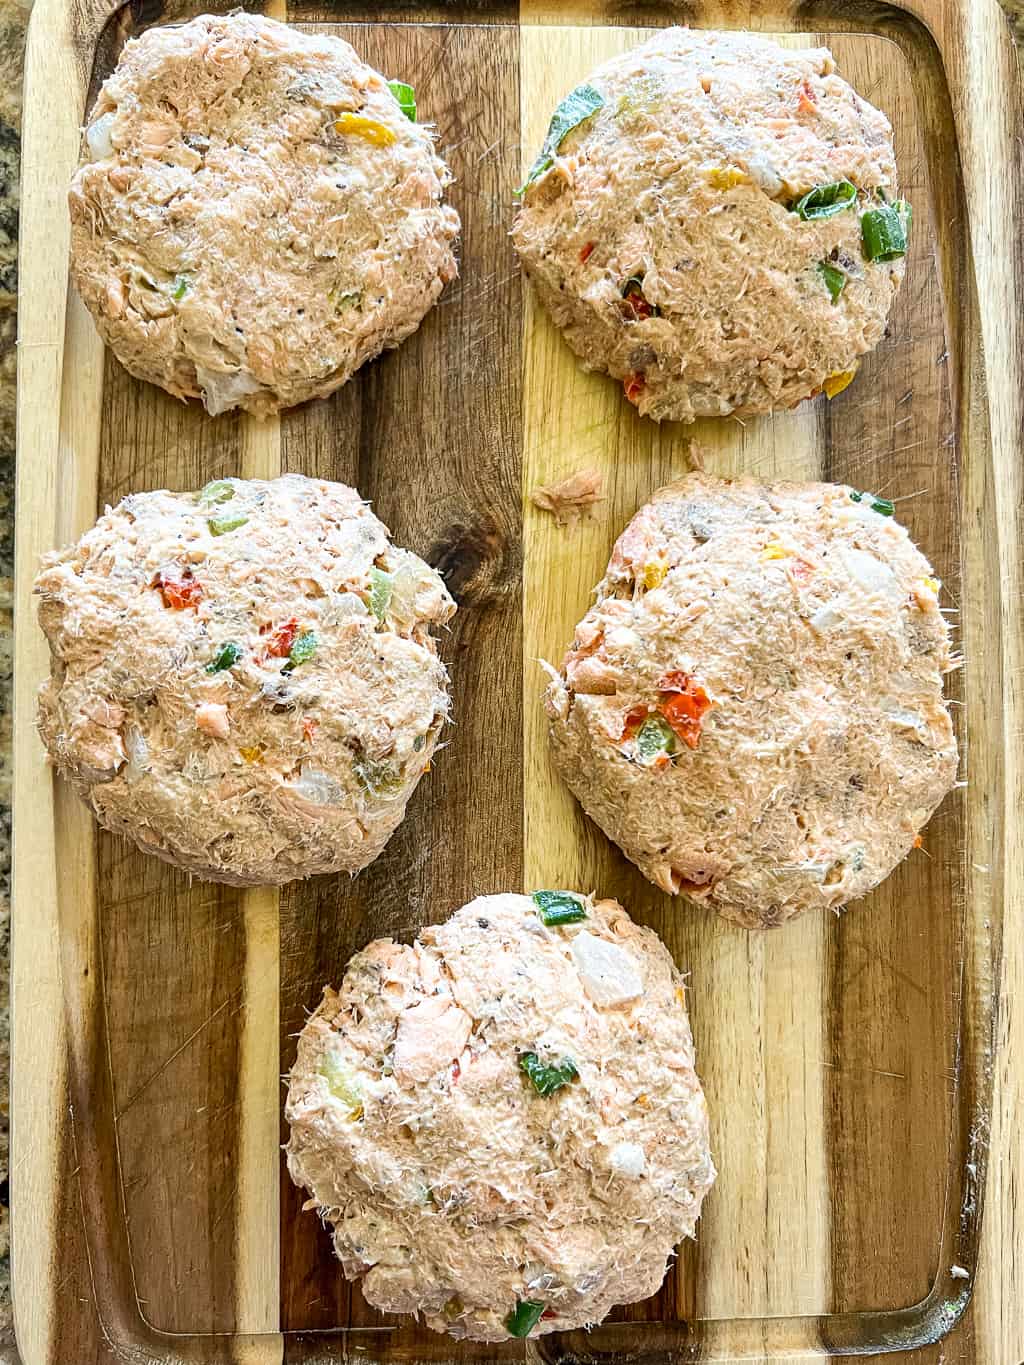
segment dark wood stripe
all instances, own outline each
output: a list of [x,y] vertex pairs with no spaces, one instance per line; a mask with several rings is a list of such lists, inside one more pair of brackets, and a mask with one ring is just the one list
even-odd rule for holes
[[[521,626],[520,622],[521,290],[506,234],[509,209],[519,167],[518,36],[514,27],[333,27],[378,68],[415,84],[421,117],[438,122],[439,147],[457,178],[450,197],[462,216],[461,276],[411,339],[366,369],[333,398],[286,416],[282,430],[283,468],[352,483],[370,500],[399,543],[420,553],[443,571],[460,609],[441,650],[452,674],[455,725],[384,854],[353,881],[335,877],[285,889],[281,912],[281,1066],[286,1072],[294,1059],[294,1037],[327,982],[339,982],[349,956],[377,935],[411,938],[423,924],[443,919],[473,895],[519,887],[522,877]],[[383,1322],[346,1283],[317,1218],[299,1211],[303,1197],[282,1174],[282,1323],[289,1331]],[[423,1330],[404,1324],[388,1350],[424,1359],[458,1357],[458,1349]],[[311,1343],[291,1336],[286,1359],[306,1360]]]
[[[950,794],[924,834],[924,845],[864,902],[851,907],[829,928],[825,996],[828,1011],[826,1115],[831,1182],[832,1306],[836,1312],[902,1309],[926,1297],[934,1279],[949,1171],[948,1154],[956,1113],[956,1039],[963,905],[963,795]],[[842,72],[864,95],[882,105],[894,124],[902,188],[914,204],[914,234],[907,272],[885,339],[852,388],[829,407],[828,476],[895,499],[898,515],[944,581],[943,605],[961,606],[958,496],[960,452],[954,402],[959,364],[960,317],[947,322],[940,284],[962,273],[963,223],[935,222],[932,209],[961,194],[945,88],[924,30],[902,25],[894,31],[902,53],[880,38],[836,37],[831,44]],[[948,691],[962,700],[960,676],[953,675]]]
[[[162,1331],[227,1332],[235,1327],[234,1195],[238,1152],[238,1071],[245,944],[240,892],[199,883],[110,836],[100,835],[97,854],[97,909],[106,995],[106,1048],[112,1073],[116,1134],[136,1288],[148,1322]],[[239,422],[234,416],[211,421],[196,404],[184,406],[158,390],[133,380],[108,354],[105,377],[97,512],[132,491],[165,487],[189,489],[240,469]],[[121,1193],[111,1188],[105,1196],[120,1206]]]

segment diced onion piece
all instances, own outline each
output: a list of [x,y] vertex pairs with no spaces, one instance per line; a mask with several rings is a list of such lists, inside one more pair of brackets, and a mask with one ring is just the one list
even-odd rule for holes
[[111,111],[104,114],[87,126],[85,134],[86,141],[92,161],[100,161],[111,157],[115,154],[112,139],[112,127],[115,117],[115,112]]
[[217,415],[237,407],[244,397],[262,392],[263,386],[250,376],[242,371],[229,373],[213,371],[197,364],[196,369],[197,382],[203,393],[203,403],[210,415]]
[[628,1141],[621,1141],[611,1151],[609,1157],[610,1166],[615,1173],[624,1177],[635,1179],[643,1175],[646,1168],[646,1160],[643,1146],[639,1143]]
[[342,1058],[339,1051],[335,1048],[324,1054],[320,1062],[319,1072],[326,1082],[330,1096],[346,1109],[351,1120],[362,1116],[362,1094],[355,1071]]
[[587,995],[599,1007],[613,1007],[638,998],[643,994],[643,980],[634,958],[624,949],[583,929],[572,938],[571,952]]

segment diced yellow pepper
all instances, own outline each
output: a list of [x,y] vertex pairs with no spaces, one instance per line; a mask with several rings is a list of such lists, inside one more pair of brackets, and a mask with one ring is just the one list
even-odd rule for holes
[[940,582],[935,577],[927,576],[923,580],[926,587],[933,593],[937,595],[940,587]]
[[664,562],[653,561],[646,564],[644,570],[644,585],[649,590],[659,587],[667,576],[668,566]]
[[762,552],[761,557],[762,561],[776,560],[780,560],[788,557],[793,553],[777,541],[771,541],[766,544]]
[[263,752],[261,746],[239,747],[239,754],[247,764],[262,762]]
[[854,368],[845,372],[837,372],[826,377],[822,386],[827,398],[831,400],[848,387],[858,371]]
[[359,136],[376,146],[387,146],[393,144],[397,139],[396,133],[386,125],[376,120],[352,112],[344,112],[335,120],[334,128],[337,133]]
[[721,190],[726,190],[741,184],[748,183],[749,179],[746,173],[735,167],[717,167],[710,170],[708,174],[708,180],[712,187]]

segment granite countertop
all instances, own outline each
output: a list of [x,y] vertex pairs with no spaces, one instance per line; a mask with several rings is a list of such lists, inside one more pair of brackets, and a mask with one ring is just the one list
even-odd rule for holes
[[20,112],[24,41],[28,7],[13,0],[0,0],[0,275],[0,1346],[13,1345],[8,1218],[9,1025],[10,846],[11,722],[13,571],[13,517],[14,495],[17,249]]

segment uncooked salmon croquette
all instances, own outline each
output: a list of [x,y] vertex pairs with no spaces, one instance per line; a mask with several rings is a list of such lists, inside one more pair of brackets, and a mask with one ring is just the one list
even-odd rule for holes
[[953,666],[948,625],[939,607],[940,586],[927,561],[893,517],[893,502],[842,485],[761,482],[691,474],[657,492],[620,535],[602,583],[546,696],[556,765],[587,813],[652,882],[671,894],[684,894],[749,927],[775,926],[806,910],[837,908],[873,889],[907,853],[956,778],[957,748],[943,689],[943,677]]
[[105,827],[199,877],[242,885],[277,884],[318,873],[360,870],[378,855],[403,816],[408,799],[428,765],[448,714],[447,676],[429,629],[447,622],[456,609],[438,574],[415,555],[390,544],[387,530],[350,487],[292,474],[267,482],[218,479],[198,493],[149,492],[131,495],[101,517],[76,545],[48,556],[36,581],[40,623],[51,645],[52,675],[40,692],[39,727],[51,758]]
[[457,270],[452,247],[460,219],[441,199],[451,176],[434,149],[434,133],[416,121],[413,91],[366,66],[348,42],[237,11],[150,30],[127,43],[116,68],[103,85],[84,131],[81,163],[70,188],[74,280],[104,340],[131,373],[181,398],[199,396],[214,415],[237,406],[261,417],[339,388],[366,361],[412,334]]
[[494,1342],[598,1323],[614,1305],[647,1298],[659,1288],[676,1243],[693,1233],[703,1199],[714,1179],[705,1102],[697,1075],[681,976],[657,935],[635,924],[617,903],[562,891],[481,896],[408,946],[380,939],[352,958],[339,991],[329,990],[301,1033],[287,1098],[289,1171],[328,1226],[344,1270],[370,1303],[386,1311],[421,1314],[431,1328],[462,1338]]
[[538,296],[586,368],[606,372],[622,382],[627,398],[650,418],[688,421],[705,416],[764,413],[793,406],[824,388],[831,398],[850,381],[860,358],[878,344],[903,271],[911,211],[900,197],[889,121],[842,80],[827,49],[791,49],[755,35],[671,28],[602,65],[558,106],[547,138],[527,180],[512,239]]

